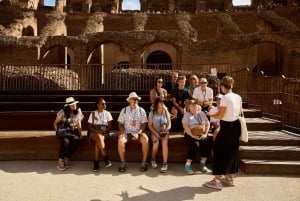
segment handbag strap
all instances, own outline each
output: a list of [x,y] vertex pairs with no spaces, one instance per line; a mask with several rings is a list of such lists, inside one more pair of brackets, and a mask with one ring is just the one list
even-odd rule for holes
[[244,117],[243,109],[242,104],[242,99],[241,102],[240,107],[241,111],[240,116],[243,117]]

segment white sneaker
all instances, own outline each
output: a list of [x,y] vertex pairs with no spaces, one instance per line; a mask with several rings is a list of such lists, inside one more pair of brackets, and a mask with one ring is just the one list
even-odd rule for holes
[[157,168],[158,166],[155,160],[153,159],[152,158],[151,163],[152,168]]
[[214,179],[210,181],[203,184],[204,186],[215,189],[220,190],[222,189],[222,184],[220,181],[219,183]]
[[166,173],[168,169],[168,165],[165,163],[164,163],[161,168],[160,170],[161,171],[159,172]]

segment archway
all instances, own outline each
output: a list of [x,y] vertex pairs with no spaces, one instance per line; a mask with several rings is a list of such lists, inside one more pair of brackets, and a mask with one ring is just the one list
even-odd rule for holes
[[30,26],[27,27],[22,29],[22,36],[34,36],[34,31],[32,27]]
[[271,76],[275,76],[280,75],[283,73],[284,61],[284,48],[281,46],[273,42],[263,42],[258,44],[257,44],[249,49],[248,53],[248,57],[253,59],[248,59],[248,63],[252,68],[252,72],[255,73],[263,71],[265,75]]
[[172,60],[171,58],[166,52],[162,51],[154,51],[147,57],[146,61],[147,67],[147,69],[156,69],[167,70],[171,70],[172,66]]

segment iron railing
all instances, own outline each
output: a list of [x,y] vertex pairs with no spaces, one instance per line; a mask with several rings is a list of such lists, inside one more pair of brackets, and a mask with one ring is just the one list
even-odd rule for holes
[[2,65],[0,69],[0,89],[3,91],[51,91],[74,90],[100,91],[103,90],[150,90],[154,85],[155,77],[161,77],[166,81],[170,79],[170,75],[175,71],[180,74],[188,76],[192,74],[196,74],[200,77],[207,77],[210,83],[214,88],[218,86],[215,83],[215,77],[209,75],[212,68],[217,69],[219,77],[231,71],[230,64],[156,64],[134,65],[130,64],[110,65],[94,65],[90,64],[84,65],[48,65]]
[[[50,65],[0,65],[0,87],[1,91],[13,91],[18,92],[23,91],[27,92],[34,91],[44,92],[49,91],[85,90],[97,92],[103,90],[127,90],[148,91],[154,87],[154,82],[157,77],[162,77],[165,81],[170,79],[170,75],[174,71],[187,76],[194,74],[199,76],[208,78],[209,86],[213,88],[215,94],[219,92],[219,79],[224,75],[230,75],[234,78],[235,82],[233,90],[242,96],[244,102],[248,103],[249,107],[260,109],[264,116],[281,121],[286,128],[290,128],[300,132],[300,102],[299,98],[300,94],[300,80],[287,78],[283,76],[265,76],[263,72],[257,73],[253,73],[247,68],[232,72],[230,64],[157,64],[137,65],[121,64],[116,66],[112,65]],[[216,77],[211,75],[211,68],[216,68],[218,73]]]
[[235,81],[234,90],[236,92],[242,96],[243,100],[247,102],[250,108],[256,108],[262,111],[264,117],[267,117],[276,120],[280,121],[284,127],[297,132],[300,133],[300,79],[288,78],[281,76],[265,76],[263,72],[255,73],[251,73],[248,69],[244,69],[237,72],[230,72],[231,76],[233,76]]

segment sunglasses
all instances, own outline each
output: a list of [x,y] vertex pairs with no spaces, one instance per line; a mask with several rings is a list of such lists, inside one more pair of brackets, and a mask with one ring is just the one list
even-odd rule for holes
[[156,81],[159,83],[163,83],[163,81]]
[[201,84],[207,84],[207,82],[201,82]]

